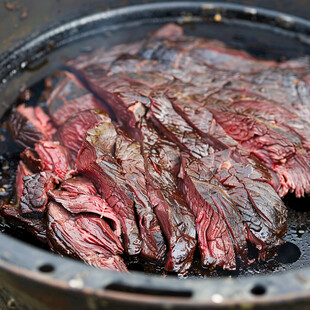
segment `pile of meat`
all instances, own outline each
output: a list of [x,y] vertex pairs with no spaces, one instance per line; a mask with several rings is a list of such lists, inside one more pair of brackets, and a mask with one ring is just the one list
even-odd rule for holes
[[12,110],[8,122],[10,133],[17,144],[25,148],[21,155],[16,181],[17,205],[2,205],[1,215],[19,220],[40,239],[47,242],[54,252],[79,258],[96,267],[127,271],[123,255],[138,256],[165,266],[165,270],[185,275],[190,268],[196,247],[199,249],[202,266],[235,270],[237,257],[249,264],[248,245],[252,244],[257,249],[259,259],[263,260],[279,246],[286,231],[287,212],[281,198],[289,192],[301,197],[310,193],[310,86],[309,64],[303,59],[281,63],[258,60],[244,52],[228,48],[224,43],[184,35],[180,27],[169,23],[146,40],[114,47],[108,51],[100,49],[69,62],[66,71],[57,73],[57,83],[47,99],[48,112],[39,106],[33,107],[22,104]]

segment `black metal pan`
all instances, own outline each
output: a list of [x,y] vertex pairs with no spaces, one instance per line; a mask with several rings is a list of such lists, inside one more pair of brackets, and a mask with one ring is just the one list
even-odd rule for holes
[[[235,309],[310,309],[310,233],[309,227],[310,214],[301,207],[294,211],[296,201],[289,202],[290,206],[286,247],[282,248],[275,263],[267,263],[253,268],[251,273],[243,270],[242,276],[222,276],[218,278],[191,279],[181,280],[171,277],[163,278],[136,272],[125,274],[97,270],[79,262],[57,256],[16,239],[5,233],[0,233],[0,309],[141,309],[145,308],[178,309],[197,308],[212,309],[224,308]],[[243,49],[258,57],[277,60],[301,57],[310,54],[310,21],[284,13],[250,6],[215,2],[198,2],[169,2],[127,6],[107,11],[103,5],[101,12],[64,22],[57,20],[53,26],[24,36],[6,49],[1,48],[0,63],[0,116],[4,115],[9,108],[21,85],[30,86],[61,66],[64,61],[83,52],[83,46],[90,46],[98,40],[105,46],[142,39],[151,31],[168,22],[175,22],[184,26],[185,32],[194,35],[219,39],[234,47]]]

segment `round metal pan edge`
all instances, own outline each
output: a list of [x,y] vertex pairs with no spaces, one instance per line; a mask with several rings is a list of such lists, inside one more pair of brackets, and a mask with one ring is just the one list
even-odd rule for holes
[[[136,273],[124,274],[97,270],[79,262],[53,255],[23,243],[0,233],[0,286],[14,296],[16,309],[99,309],[104,308],[125,309],[152,308],[204,308],[213,309],[221,307],[251,309],[271,307],[275,309],[308,309],[310,300],[310,269],[306,268],[301,270],[263,276],[194,280],[180,280]],[[50,52],[49,41],[57,42],[52,48],[56,48],[69,43],[65,38],[69,37],[73,40],[80,29],[89,29],[88,35],[99,25],[111,30],[115,25],[124,26],[124,20],[128,23],[132,23],[136,20],[166,18],[167,21],[178,16],[181,22],[186,16],[182,14],[190,9],[193,23],[198,17],[211,18],[219,11],[225,19],[239,18],[246,22],[256,16],[255,21],[258,27],[272,27],[278,31],[297,37],[306,44],[310,42],[310,22],[303,19],[263,9],[230,4],[199,2],[177,2],[173,3],[152,4],[128,7],[99,13],[66,24],[42,34],[16,49],[14,53],[0,55],[0,78],[10,76],[6,83],[16,75],[11,73],[14,69],[17,73],[22,69],[24,61],[33,61]],[[9,107],[8,102],[0,107],[0,115]],[[165,16],[168,9],[172,16]]]

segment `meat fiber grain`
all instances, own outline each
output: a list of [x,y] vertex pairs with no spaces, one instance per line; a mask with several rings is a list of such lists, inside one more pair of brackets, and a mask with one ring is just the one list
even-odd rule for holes
[[[88,130],[83,144],[79,152],[76,163],[78,171],[92,180],[102,198],[106,201],[115,212],[121,224],[125,248],[129,255],[135,255],[140,253],[142,241],[136,224],[132,194],[126,185],[120,166],[110,153],[115,143],[116,133],[110,119],[107,115],[104,120],[96,126]],[[101,135],[108,143],[101,143]]]
[[98,268],[121,271],[127,271],[126,266],[119,255],[122,253],[122,246],[108,225],[103,220],[96,216],[88,215],[79,215],[75,216],[71,214],[55,202],[50,202],[48,206],[48,214],[47,218],[48,224],[47,234],[49,244],[54,251],[64,255],[68,255],[79,258],[91,265]]

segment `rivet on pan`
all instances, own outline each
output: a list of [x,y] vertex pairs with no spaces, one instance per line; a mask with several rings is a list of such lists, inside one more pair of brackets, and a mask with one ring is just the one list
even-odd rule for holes
[[211,297],[212,302],[213,302],[218,304],[223,302],[223,296],[219,294],[213,294]]
[[71,279],[68,283],[71,288],[75,288],[79,289],[83,288],[84,284],[83,280],[78,278],[76,279]]
[[217,22],[221,22],[222,18],[221,14],[218,13],[214,15],[214,21]]
[[7,303],[7,307],[10,309],[15,309],[16,308],[16,304],[14,299],[12,298],[10,299],[9,299]]

